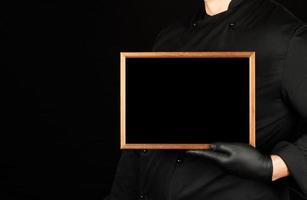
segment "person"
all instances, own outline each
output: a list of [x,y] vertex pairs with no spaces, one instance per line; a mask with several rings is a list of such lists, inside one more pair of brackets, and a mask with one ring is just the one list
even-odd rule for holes
[[262,199],[279,200],[288,200],[293,192],[302,198],[307,198],[307,26],[281,5],[273,0],[205,0],[196,14],[187,20],[175,23],[162,30],[158,35],[153,47],[153,51],[256,51],[256,138],[257,148],[238,143],[224,143],[220,141],[213,144],[210,150],[187,150],[169,151],[161,150],[123,151],[117,170],[110,195],[105,200],[161,199],[186,199],[191,200],[195,199],[220,200],[230,199],[241,200],[258,200]]

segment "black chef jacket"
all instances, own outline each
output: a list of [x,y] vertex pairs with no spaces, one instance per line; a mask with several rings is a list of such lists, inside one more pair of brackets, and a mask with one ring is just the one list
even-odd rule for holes
[[307,26],[305,25],[282,6],[272,0],[232,0],[227,11],[211,16],[206,15],[203,4],[195,15],[188,20],[176,23],[161,31],[156,40],[153,51],[256,51],[256,131],[257,147],[263,154],[277,154],[286,162],[292,176],[270,183],[266,183],[240,177],[229,173],[212,161],[202,158],[190,156],[183,151],[162,151],[158,150],[140,151],[123,151],[118,167],[111,193],[106,199],[115,200],[145,199],[152,200],[203,200],[266,200],[289,199],[289,191],[295,190],[302,195],[307,195],[307,130],[306,126],[307,116]]

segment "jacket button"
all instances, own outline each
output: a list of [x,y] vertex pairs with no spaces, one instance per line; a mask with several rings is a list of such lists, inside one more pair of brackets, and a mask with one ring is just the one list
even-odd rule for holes
[[230,24],[229,22],[229,27],[232,28],[234,28],[236,25],[236,23],[232,22]]
[[179,157],[176,161],[177,164],[182,164],[183,162],[184,161],[180,158]]
[[197,23],[193,23],[192,26],[193,26],[193,30],[195,30],[196,29],[198,24]]
[[144,194],[139,194],[139,199],[145,199],[145,198]]

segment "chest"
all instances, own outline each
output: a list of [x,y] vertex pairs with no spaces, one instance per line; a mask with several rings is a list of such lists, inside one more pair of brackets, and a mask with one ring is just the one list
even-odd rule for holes
[[217,26],[205,25],[190,29],[189,28],[180,30],[176,34],[172,33],[171,37],[165,36],[164,40],[165,42],[163,51],[256,51],[256,107],[257,109],[256,114],[257,128],[262,129],[283,116],[289,111],[283,101],[281,91],[281,84],[282,80],[284,63],[286,58],[289,35],[282,27],[276,28],[268,26],[259,26],[249,27],[231,26],[227,23]]

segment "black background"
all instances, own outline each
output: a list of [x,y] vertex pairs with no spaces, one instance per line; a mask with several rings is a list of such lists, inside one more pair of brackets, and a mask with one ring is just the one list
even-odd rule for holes
[[[119,51],[149,51],[156,35],[161,29],[170,23],[194,12],[200,0],[163,0],[147,1],[141,0],[77,1],[0,1],[1,53],[1,98],[0,169],[0,199],[101,199],[109,192],[120,154],[119,145]],[[288,8],[303,19],[307,20],[305,0],[284,0]]]
[[[129,144],[137,143],[141,144],[152,143],[161,144],[192,143],[196,144],[205,143],[211,143],[220,141],[227,142],[236,142],[249,143],[249,58],[139,58],[128,58],[126,61],[126,142]],[[230,134],[233,132],[237,134]]]

